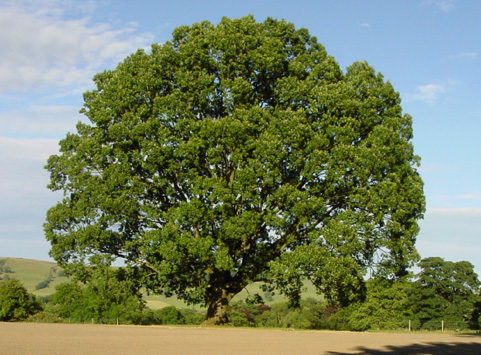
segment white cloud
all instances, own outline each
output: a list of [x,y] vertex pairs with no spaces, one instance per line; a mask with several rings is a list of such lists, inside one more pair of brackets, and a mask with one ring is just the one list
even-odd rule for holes
[[[46,163],[49,156],[58,152],[58,140],[52,139],[19,139],[0,137],[0,164],[2,168],[0,171],[0,186],[2,198],[0,205],[0,219],[4,219],[6,215],[16,214],[15,210],[27,214],[36,213],[35,208],[43,204],[46,195],[52,195],[46,187],[48,183],[48,172],[43,168]],[[9,217],[6,221],[9,223],[13,220]],[[20,222],[20,226],[27,222]]]
[[419,85],[416,92],[406,95],[406,101],[422,101],[431,104],[435,103],[439,98],[442,94],[446,93],[449,89],[448,85],[440,84],[428,84],[424,85]]
[[456,1],[454,0],[450,0],[452,1],[441,1],[435,2],[435,5],[439,7],[442,11],[447,12],[448,12],[456,8],[456,4],[455,6]]
[[481,193],[475,191],[457,195],[439,194],[431,195],[429,199],[433,205],[440,207],[437,209],[430,209],[430,211],[438,213],[454,213],[453,211],[454,207],[458,212],[458,214],[462,212],[465,214],[472,213],[481,213],[481,209],[477,209],[481,204]]
[[448,12],[456,8],[457,7],[456,5],[459,0],[445,0],[441,1],[425,1],[424,4],[428,5],[432,5],[436,6],[444,12]]
[[[472,207],[474,208],[432,208],[427,211],[431,215],[459,217],[467,217],[476,216],[481,217],[481,208]],[[473,197],[477,199],[481,199],[479,195],[475,196],[467,195],[462,195],[461,198],[469,198]],[[481,226],[481,219],[479,223]]]
[[463,58],[476,59],[478,57],[478,53],[476,52],[461,52],[463,53],[459,53],[454,56],[456,58]]
[[83,115],[79,114],[79,108],[71,106],[31,106],[19,111],[0,113],[0,136],[17,138],[26,137],[63,138],[67,132],[74,132],[77,121],[84,119]]
[[0,156],[0,161],[3,167],[7,161],[14,162],[18,159],[24,159],[29,162],[36,162],[45,161],[52,154],[58,151],[58,139],[19,139],[3,137],[0,137],[0,150],[2,153]]
[[360,27],[365,28],[371,27],[370,26],[370,24],[368,23],[362,23],[361,22]]
[[[418,248],[425,250],[427,255],[423,255],[422,257],[435,256],[439,256],[443,254],[450,253],[457,255],[465,255],[473,253],[481,254],[481,247],[477,246],[467,245],[469,246],[447,243],[430,242],[424,241],[418,242]],[[453,258],[455,259],[450,261],[458,261],[462,260],[458,258]]]
[[451,55],[444,58],[443,60],[475,60],[477,59],[479,55],[478,52],[473,52],[462,52]]
[[[71,18],[67,13],[75,6],[80,6],[81,2],[63,2],[51,1],[42,1],[32,6],[32,2],[9,3],[0,5],[0,39],[2,46],[0,57],[0,93],[43,89],[52,87],[87,86],[94,74],[100,70],[114,66],[126,56],[139,48],[146,47],[153,39],[151,34],[135,34],[135,27],[131,24],[121,29],[114,29],[111,25],[104,23],[92,23],[89,17]],[[93,6],[91,1],[84,5],[84,13]]]
[[477,192],[479,193],[462,194],[464,195],[453,196],[456,198],[466,200],[480,200],[481,202],[481,193]]
[[455,171],[459,170],[459,167],[449,164],[443,164],[427,163],[421,162],[421,164],[419,168],[418,169],[419,172],[427,174],[428,173],[442,173],[451,171]]
[[[53,139],[17,139],[0,137],[0,164],[2,168],[0,172],[0,239],[4,256],[12,256],[16,255],[27,257],[29,253],[28,248],[34,248],[37,243],[44,245],[44,236],[42,227],[47,209],[55,204],[60,197],[60,193],[54,193],[46,188],[49,181],[48,172],[43,168],[49,156],[58,152],[58,141]],[[44,256],[39,258],[45,259],[47,255],[44,250]],[[18,255],[19,252],[26,255]],[[27,246],[27,250],[22,249]],[[13,242],[5,242],[9,240]]]

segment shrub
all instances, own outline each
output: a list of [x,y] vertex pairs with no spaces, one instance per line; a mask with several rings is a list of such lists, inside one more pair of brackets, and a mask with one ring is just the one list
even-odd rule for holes
[[35,286],[35,290],[39,290],[42,289],[47,288],[52,280],[49,278],[46,279],[40,282]]
[[167,307],[154,311],[154,320],[156,324],[185,324],[185,319],[181,311],[176,308],[177,307],[171,306]]
[[51,311],[60,317],[72,319],[78,322],[93,321],[100,323],[114,323],[118,320],[122,320],[122,323],[132,323],[136,324],[142,322],[142,312],[145,306],[135,280],[127,279],[120,269],[116,270],[106,267],[95,269],[87,270],[88,274],[84,283],[74,279],[69,282],[60,284],[56,288],[56,292],[50,299],[49,305]]
[[256,318],[256,324],[260,326],[269,327],[294,328],[301,329],[321,329],[326,327],[325,313],[326,309],[326,302],[320,302],[314,299],[308,299],[300,301],[300,306],[296,308],[290,307],[287,302],[278,303],[274,304],[270,307],[262,305],[258,306],[259,314]]
[[182,309],[180,310],[184,318],[185,322],[185,324],[194,325],[200,325],[205,319],[205,312],[198,311],[191,309]]
[[42,311],[35,314],[29,316],[26,320],[27,322],[38,323],[63,323],[63,319],[52,313],[46,311]]
[[23,320],[43,309],[43,304],[32,294],[28,293],[25,287],[16,279],[5,281],[0,282],[0,321],[18,321]]

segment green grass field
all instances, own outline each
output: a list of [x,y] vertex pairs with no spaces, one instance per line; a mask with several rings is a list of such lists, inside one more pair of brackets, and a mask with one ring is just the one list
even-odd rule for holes
[[[58,275],[61,269],[54,262],[42,261],[28,259],[0,257],[0,264],[4,259],[3,268],[9,267],[14,273],[0,274],[2,278],[8,277],[20,280],[29,292],[39,296],[47,296],[55,292],[55,286],[61,283],[69,281],[67,277]],[[188,308],[200,310],[203,307],[188,305],[183,301],[174,296],[169,298],[161,295],[147,295],[146,292],[144,298],[148,306],[152,309],[158,309],[169,306],[174,306],[180,308]],[[255,283],[250,285],[235,297],[233,301],[239,301],[244,300],[250,295],[258,294],[262,296],[267,304],[270,305],[274,303],[286,301],[286,298],[278,293],[274,295],[266,295],[261,289],[261,283]],[[306,282],[303,289],[302,298],[309,298],[322,299],[322,297],[316,293],[315,287],[311,284]],[[47,288],[35,290],[35,286],[49,277],[52,276],[52,280]]]

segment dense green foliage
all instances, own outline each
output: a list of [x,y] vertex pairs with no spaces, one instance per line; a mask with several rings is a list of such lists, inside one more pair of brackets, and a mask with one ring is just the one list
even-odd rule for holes
[[94,78],[96,89],[84,94],[84,112],[90,123],[78,123],[76,130],[60,142],[60,153],[49,158],[47,167],[51,177],[50,189],[64,191],[64,199],[48,211],[45,233],[52,246],[51,255],[71,274],[80,263],[94,263],[90,256],[106,255],[125,260],[129,268],[142,277],[142,283],[153,292],[176,295],[190,303],[200,303],[208,306],[207,317],[217,323],[227,322],[226,312],[229,301],[247,285],[255,281],[266,281],[298,303],[302,279],[310,279],[329,300],[345,305],[363,296],[365,269],[370,266],[385,277],[400,277],[417,257],[414,245],[418,228],[417,221],[425,211],[422,182],[416,170],[419,158],[413,154],[411,116],[402,113],[399,95],[384,78],[365,62],[354,63],[344,73],[336,62],[306,29],[296,30],[292,24],[272,19],[257,24],[251,16],[236,20],[224,19],[216,26],[206,22],[176,28],[171,41],[153,45],[150,54],[141,50],[125,59],[116,69],[99,73]]
[[302,300],[297,307],[290,307],[288,302],[275,303],[271,306],[242,302],[234,302],[230,305],[228,314],[231,325],[239,327],[257,327],[280,328],[313,329],[324,329],[327,327],[326,316],[327,303],[318,301],[313,299]]
[[438,326],[442,320],[454,325],[459,329],[463,329],[477,322],[477,319],[473,321],[475,307],[475,303],[480,301],[480,283],[478,279],[478,275],[474,272],[472,264],[466,261],[455,262],[445,261],[441,258],[437,257],[422,259],[418,266],[421,268],[418,278],[413,284],[414,291],[411,294],[411,302],[416,322],[416,326],[425,329],[431,329]]
[[[439,330],[443,325],[446,330],[480,330],[481,301],[480,283],[469,262],[463,261],[454,263],[438,258],[425,258],[419,264],[420,272],[411,278],[400,280],[391,280],[380,278],[367,280],[365,301],[353,303],[346,307],[310,298],[304,299],[294,308],[290,302],[280,302],[268,305],[264,304],[261,298],[252,296],[243,301],[231,302],[228,309],[229,323],[234,326],[280,328],[352,330],[356,331],[408,329],[408,323],[412,330]],[[54,295],[40,299],[28,294],[17,280],[1,283],[0,295],[4,296],[0,302],[2,309],[10,309],[9,315],[4,320],[24,320],[32,322],[83,322],[158,325],[198,325],[204,320],[205,312],[188,309],[179,309],[171,306],[156,310],[145,307],[139,296],[138,283],[131,280],[124,270],[108,268],[104,266],[84,269],[82,280],[61,284]],[[33,301],[36,306],[28,308],[24,305]],[[47,304],[43,312],[41,301]]]
[[112,323],[119,319],[123,322],[140,323],[142,312],[145,306],[140,293],[138,285],[135,281],[128,279],[122,269],[115,270],[108,267],[102,266],[97,268],[84,270],[82,277],[82,282],[76,279],[70,282],[61,284],[56,287],[56,292],[51,296],[49,304],[49,311],[64,319],[68,319],[79,322],[89,322],[92,320],[98,323]]
[[409,320],[413,320],[413,314],[409,300],[409,296],[413,290],[411,282],[401,281],[395,281],[383,279],[374,279],[367,282],[367,296],[364,302],[358,303],[354,303],[345,308],[342,308],[330,317],[329,322],[329,328],[339,330],[351,330],[355,331],[376,330],[407,329]]
[[16,278],[11,280],[5,280],[0,283],[0,321],[18,321],[23,320],[43,309],[42,303],[33,295],[27,292],[24,286]]
[[466,261],[454,262],[446,261],[438,257],[432,257],[421,260],[418,266],[421,270],[415,277],[414,281],[393,281],[380,279],[368,281],[366,301],[359,303],[355,303],[341,309],[329,319],[329,327],[333,329],[339,329],[363,331],[363,330],[406,329],[411,320],[411,329],[439,330],[443,327],[451,329],[479,329],[479,321],[481,301],[479,276],[473,271],[473,265]]
[[229,317],[234,326],[256,326],[307,329],[326,329],[360,331],[373,330],[389,330],[406,329],[410,326],[412,330],[433,330],[448,329],[453,330],[480,329],[481,302],[480,283],[471,263],[465,261],[455,262],[445,261],[440,257],[425,258],[418,264],[420,271],[414,278],[414,282],[407,278],[402,280],[372,279],[368,281],[365,301],[353,303],[346,307],[334,305],[328,306],[328,302],[321,302],[310,299],[301,302],[299,307],[291,308],[288,303],[278,303],[271,306],[255,305],[240,302],[234,303],[230,309]]

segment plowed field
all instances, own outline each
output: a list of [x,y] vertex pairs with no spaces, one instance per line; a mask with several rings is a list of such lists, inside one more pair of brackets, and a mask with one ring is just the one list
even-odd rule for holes
[[444,334],[425,334],[413,333],[405,334],[308,331],[265,330],[255,329],[164,327],[151,326],[147,327],[133,326],[60,324],[4,323],[0,323],[0,354],[169,354],[225,354],[229,355],[276,354],[297,354],[301,355],[320,354],[434,354],[438,355],[453,354],[481,354],[481,337]]

